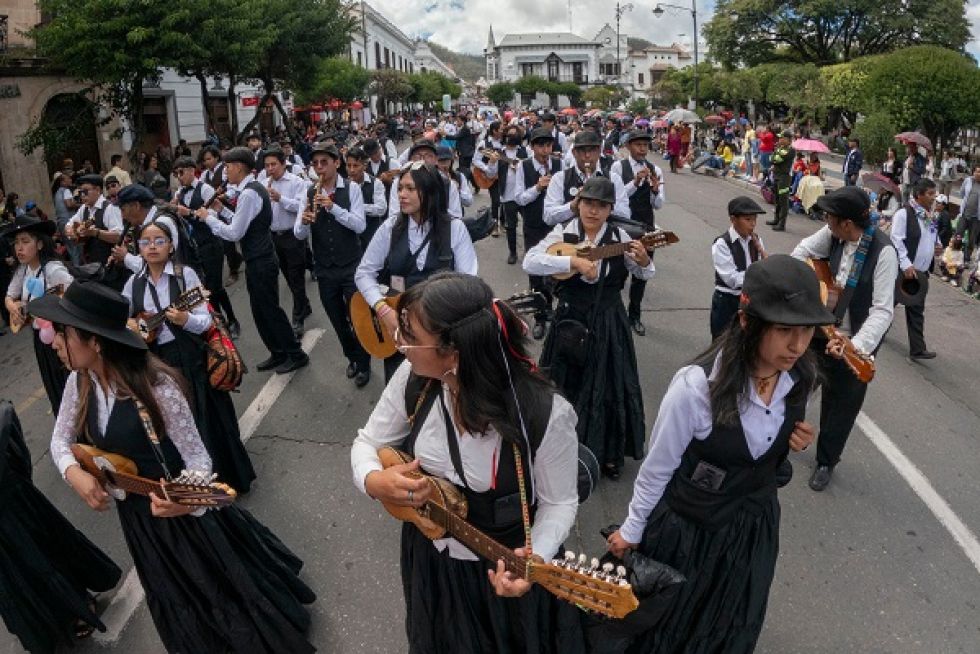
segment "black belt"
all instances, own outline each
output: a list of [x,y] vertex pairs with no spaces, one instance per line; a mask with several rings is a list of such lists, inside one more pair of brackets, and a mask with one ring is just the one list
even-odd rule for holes
[[289,229],[279,230],[271,230],[273,235],[280,236],[287,233],[289,234],[293,234],[294,232],[292,228],[287,228]]

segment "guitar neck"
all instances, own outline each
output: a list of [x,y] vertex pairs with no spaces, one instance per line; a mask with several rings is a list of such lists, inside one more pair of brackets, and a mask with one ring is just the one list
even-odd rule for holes
[[161,311],[151,316],[145,320],[147,328],[151,330],[158,328],[166,321],[166,311],[172,308],[181,311],[189,311],[193,309],[201,303],[203,299],[195,298],[195,301],[189,301],[185,296],[181,296],[169,306]]
[[615,243],[599,246],[592,247],[586,257],[590,262],[622,255],[626,252],[629,246],[629,242]]
[[439,523],[446,527],[450,535],[474,552],[485,559],[492,562],[503,560],[508,571],[524,580],[527,576],[527,570],[526,561],[517,555],[510,549],[495,541],[461,518],[433,502],[429,502],[428,507],[433,518]]
[[103,470],[103,473],[112,485],[124,491],[146,496],[152,493],[161,494],[161,487],[159,482],[128,474],[116,471]]

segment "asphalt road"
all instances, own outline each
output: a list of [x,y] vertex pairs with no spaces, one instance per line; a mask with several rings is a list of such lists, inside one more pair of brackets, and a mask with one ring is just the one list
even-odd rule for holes
[[[901,653],[980,652],[980,551],[974,535],[980,531],[980,484],[977,473],[978,379],[980,304],[936,279],[927,302],[926,338],[939,357],[925,364],[910,362],[902,309],[878,357],[878,373],[865,402],[866,427],[885,450],[890,441],[910,465],[894,465],[861,429],[855,429],[829,490],[817,495],[805,486],[813,464],[811,452],[792,456],[797,476],[780,492],[783,510],[781,554],[759,653]],[[398,561],[398,524],[376,503],[358,493],[350,480],[349,446],[384,387],[380,364],[367,388],[358,391],[343,375],[345,363],[321,306],[316,308],[306,328],[327,328],[312,350],[313,365],[297,373],[270,406],[267,391],[253,408],[261,418],[247,446],[260,477],[243,504],[307,561],[303,577],[318,591],[310,639],[322,652],[360,654],[406,652]],[[680,235],[681,243],[656,253],[657,277],[648,289],[644,318],[649,332],[636,340],[649,431],[672,373],[708,344],[708,311],[712,287],[709,243],[727,226],[726,205],[743,187],[688,172],[667,176],[667,203],[657,221]],[[58,477],[46,449],[53,421],[41,388],[28,335],[0,337],[0,395],[15,402],[27,430],[38,486],[87,534],[125,568],[131,566],[115,516],[91,513]],[[601,552],[600,526],[623,519],[639,462],[628,462],[621,481],[604,483],[582,508],[568,547],[593,554]],[[105,650],[146,654],[164,651],[143,603],[131,615],[116,642],[86,642],[74,650],[82,654]],[[519,266],[507,266],[505,239],[487,239],[477,245],[482,275],[502,297],[528,286]],[[249,364],[265,357],[248,314],[244,285],[240,281],[231,291],[243,323],[242,352]],[[819,225],[794,215],[784,235],[759,227],[769,252],[785,252]],[[253,403],[270,376],[252,371],[235,401],[240,415]],[[0,654],[22,651],[11,636],[0,635]],[[811,404],[810,420],[816,422],[816,403]]]

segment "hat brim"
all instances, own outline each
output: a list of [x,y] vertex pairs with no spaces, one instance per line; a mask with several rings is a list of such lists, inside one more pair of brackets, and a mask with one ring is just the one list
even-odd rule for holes
[[417,145],[412,147],[409,152],[409,159],[415,155],[419,150],[426,150],[431,151],[434,155],[439,156],[434,146],[427,144]]
[[652,142],[653,138],[652,135],[647,134],[643,135],[638,135],[627,139],[626,144],[637,141],[643,141]]
[[29,303],[28,311],[31,315],[54,323],[76,327],[133,348],[140,350],[148,350],[147,344],[141,336],[126,327],[112,329],[94,325],[70,312],[62,304],[62,298],[56,295],[45,295]]
[[45,220],[31,225],[21,226],[17,226],[13,225],[9,226],[0,232],[0,236],[11,238],[15,237],[20,232],[38,233],[49,236],[54,236],[56,230],[56,226],[54,222]]
[[607,204],[611,206],[615,206],[615,198],[611,199],[603,197],[598,196],[598,195],[580,191],[576,197],[579,199],[588,199],[602,202]]
[[758,307],[749,304],[740,306],[742,310],[769,323],[797,327],[816,327],[835,324],[837,319],[835,315],[825,307],[821,305],[809,306],[804,313],[787,306],[772,307],[764,311],[760,311]]

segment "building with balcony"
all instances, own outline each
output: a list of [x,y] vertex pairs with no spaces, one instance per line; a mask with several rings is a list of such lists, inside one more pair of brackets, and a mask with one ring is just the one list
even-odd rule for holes
[[490,26],[487,45],[484,51],[486,62],[486,81],[490,84],[501,82],[513,82],[523,77],[538,76],[553,82],[573,82],[583,86],[600,82],[599,69],[599,52],[601,44],[569,32],[513,34],[507,34],[497,44]]
[[624,65],[624,79],[628,80],[633,98],[648,98],[653,88],[660,80],[669,68],[681,69],[694,65],[694,59],[691,53],[684,47],[677,43],[666,46],[652,44],[641,49],[630,50]]

